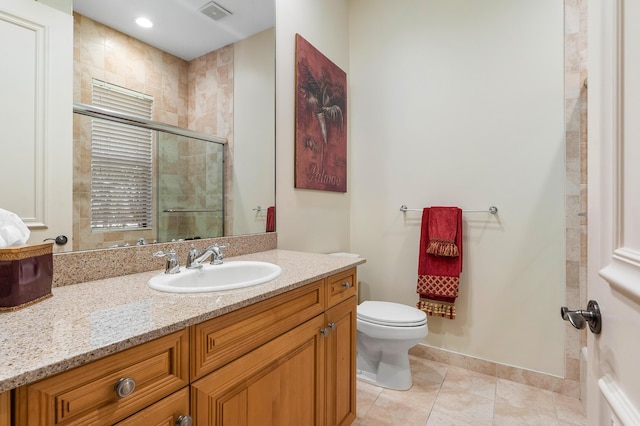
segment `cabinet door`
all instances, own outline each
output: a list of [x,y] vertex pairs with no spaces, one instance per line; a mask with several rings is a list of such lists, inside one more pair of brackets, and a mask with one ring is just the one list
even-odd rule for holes
[[9,426],[11,423],[11,406],[10,391],[0,392],[0,426]]
[[336,425],[350,425],[356,417],[356,310],[357,304],[355,295],[327,311],[325,315],[329,331],[326,344],[326,382],[327,386],[326,399],[327,413],[326,424],[331,426]]
[[321,335],[320,331],[324,323],[324,315],[320,315],[312,319],[193,383],[191,397],[191,411],[195,425],[208,426],[218,425],[231,426],[267,426],[272,425],[283,426],[324,425],[324,391],[325,387],[324,352],[325,337]]

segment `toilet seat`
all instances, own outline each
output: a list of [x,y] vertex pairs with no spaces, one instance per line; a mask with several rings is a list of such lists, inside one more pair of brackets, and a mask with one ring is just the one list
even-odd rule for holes
[[418,327],[426,324],[427,320],[426,313],[413,307],[392,302],[374,301],[366,301],[357,306],[357,317],[359,320],[374,324],[395,327]]

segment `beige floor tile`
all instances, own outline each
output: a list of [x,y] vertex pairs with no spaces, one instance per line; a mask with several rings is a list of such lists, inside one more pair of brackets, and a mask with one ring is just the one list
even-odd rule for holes
[[456,367],[450,367],[447,371],[444,381],[442,385],[443,389],[448,388],[453,388],[461,391],[465,391],[477,396],[492,400],[495,399],[497,380],[495,376],[491,376]]
[[586,425],[586,418],[583,405],[580,400],[560,394],[554,394],[557,416],[558,420],[569,424],[582,425]]
[[492,426],[492,420],[479,420],[472,417],[467,417],[458,413],[453,415],[434,411],[430,415],[426,424],[426,426]]
[[493,417],[493,425],[496,426],[558,426],[557,418],[553,415],[549,414],[548,410],[539,411],[532,402],[531,406],[518,406],[510,404],[507,400],[496,399]]
[[363,418],[369,410],[382,391],[382,388],[359,380],[356,382],[357,394],[357,403],[356,408],[357,420]]
[[553,392],[531,386],[518,383],[503,379],[498,379],[496,391],[496,402],[500,401],[517,408],[525,408],[542,415],[552,418],[556,418],[555,406],[553,396]]
[[413,381],[423,383],[427,382],[442,383],[448,370],[449,366],[436,361],[432,361],[410,355],[410,360],[411,372]]
[[444,419],[449,419],[452,421],[457,421],[459,425],[471,424],[476,425],[491,424],[493,413],[494,400],[493,400],[474,395],[466,391],[453,388],[446,388],[442,387],[434,404],[428,425],[437,425],[433,419],[440,421]]
[[438,394],[440,385],[435,383],[429,384],[414,383],[413,387],[407,391],[399,391],[384,389],[364,416],[359,419],[359,425],[364,426],[394,426],[398,425],[409,426],[424,426],[430,411]]
[[485,426],[583,426],[587,423],[582,405],[578,399],[535,387],[437,362],[410,356],[413,382],[412,388],[407,391],[397,391],[381,388],[362,381],[357,381],[357,417],[351,426]]

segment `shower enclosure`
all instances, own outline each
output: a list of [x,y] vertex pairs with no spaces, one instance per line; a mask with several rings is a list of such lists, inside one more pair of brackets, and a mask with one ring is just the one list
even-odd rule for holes
[[[79,250],[125,246],[160,242],[224,236],[224,163],[226,139],[204,134],[154,121],[142,119],[96,107],[75,103],[74,108],[74,152],[79,153],[74,159],[73,193],[74,209],[74,229],[73,250]],[[151,133],[151,183],[149,195],[134,187],[132,182],[137,166],[123,166],[131,170],[132,177],[116,179],[106,182],[114,185],[113,193],[126,193],[122,201],[116,197],[112,205],[102,204],[96,207],[96,192],[91,186],[97,162],[92,157],[92,127],[101,122],[117,123],[124,133],[129,129],[145,129]],[[148,198],[150,202],[149,219],[141,220],[127,217],[129,209],[138,209],[138,199],[143,200]],[[93,217],[99,213],[107,225],[96,226]]]

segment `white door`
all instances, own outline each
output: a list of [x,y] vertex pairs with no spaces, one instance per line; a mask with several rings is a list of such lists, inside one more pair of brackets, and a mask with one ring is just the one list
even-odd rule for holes
[[598,336],[588,332],[587,397],[587,419],[589,425],[640,425],[640,24],[640,2],[636,0],[589,0],[589,74],[588,81],[589,123],[588,234],[589,238],[588,275],[588,298],[599,302],[602,316],[602,331]]
[[[1,0],[0,5],[0,51],[2,55],[2,65],[0,69],[0,208],[16,213],[31,231],[30,244],[42,242],[45,238],[66,235],[70,240],[72,236],[72,114],[73,88],[73,21],[72,16],[35,1],[15,0]],[[58,251],[72,248],[70,243],[65,246],[54,246],[54,250]]]

